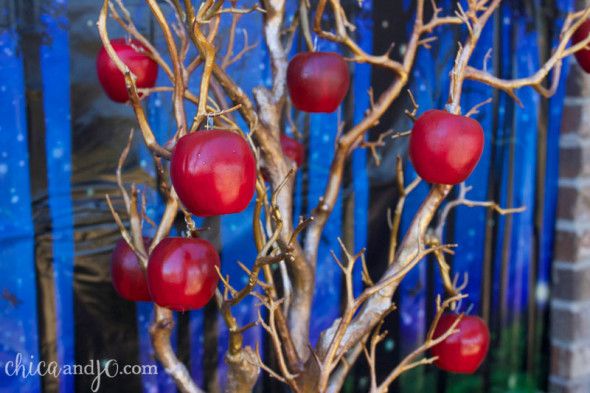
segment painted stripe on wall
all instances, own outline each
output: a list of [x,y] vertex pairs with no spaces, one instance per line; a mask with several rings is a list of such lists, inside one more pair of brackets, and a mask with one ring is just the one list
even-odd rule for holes
[[[224,215],[220,217],[221,263],[222,274],[230,276],[230,281],[235,288],[242,288],[247,282],[247,274],[238,266],[237,261],[244,263],[248,268],[252,266],[257,254],[253,237],[252,222],[254,203],[254,197],[248,208],[239,214]],[[242,59],[229,67],[228,71],[236,83],[244,91],[250,93],[254,87],[265,83],[266,76],[270,75],[268,59],[263,43],[261,15],[254,13],[242,17],[239,22],[234,53],[239,53],[244,43],[240,29],[247,30],[251,43],[256,41],[260,43]],[[240,327],[256,320],[258,316],[258,301],[251,295],[231,309]],[[220,383],[224,383],[227,370],[224,357],[228,347],[229,336],[226,325],[220,315],[218,321],[219,330],[218,337],[218,376]],[[260,342],[260,352],[264,353],[263,338],[260,327],[255,327],[244,332],[244,345],[255,347],[256,342]],[[244,122],[238,122],[243,131],[248,129]],[[243,3],[244,7],[255,4],[254,0]],[[230,18],[225,18],[224,23],[226,30],[230,22]],[[262,76],[258,78],[252,78],[252,72]],[[265,310],[262,306],[261,311],[264,315]]]
[[[356,149],[352,155],[352,185],[354,192],[354,248],[355,253],[367,245],[367,230],[369,206],[369,184],[367,170],[367,149]],[[368,92],[371,85],[371,66],[367,64],[354,64],[353,83],[354,110],[353,119],[355,124],[362,120],[366,111],[370,105]],[[368,53],[372,53],[373,43],[373,22],[372,11],[373,5],[372,0],[367,0],[360,3],[361,7],[357,12],[355,23],[357,27],[356,40],[360,47]],[[359,294],[362,288],[361,264],[357,263],[355,274],[355,293]]]
[[35,376],[24,379],[6,375],[4,367],[8,361],[15,361],[17,354],[21,354],[24,363],[28,364],[32,357],[35,361],[39,361],[37,314],[37,297],[34,257],[34,232],[32,220],[30,187],[29,182],[29,157],[28,152],[24,76],[22,57],[17,45],[18,39],[15,29],[0,26],[0,208],[0,327],[0,366],[3,372],[0,373],[0,391],[12,392],[35,393],[41,390],[40,378]]
[[[40,48],[45,118],[49,205],[52,225],[56,311],[60,318],[56,321],[57,337],[57,352],[59,365],[74,364],[73,277],[74,247],[73,236],[73,220],[70,189],[71,168],[70,87],[68,24],[65,0],[55,0],[45,4],[42,9],[41,22],[45,32],[45,39]],[[74,375],[60,375],[60,392],[73,392]]]
[[[336,305],[340,304],[340,299],[342,276],[341,272],[330,253],[331,249],[340,257],[341,251],[337,239],[341,236],[342,214],[342,196],[340,195],[335,203],[333,211],[327,222],[319,243],[316,271],[316,281],[311,320],[310,335],[311,344],[315,345],[321,331],[329,327],[333,320],[340,316],[340,309]],[[323,194],[329,175],[329,165],[325,165],[333,160],[334,152],[334,144],[340,118],[341,107],[335,114],[310,114],[309,163],[309,174],[308,207],[315,207]],[[337,51],[337,47],[330,43],[322,42],[319,46],[320,51]]]
[[[472,314],[480,314],[482,297],[481,290],[481,284],[484,277],[484,269],[480,268],[484,263],[484,250],[488,212],[486,208],[472,208],[461,206],[456,208],[454,219],[454,232],[451,238],[453,243],[458,243],[456,253],[452,258],[453,274],[458,274],[462,281],[464,271],[469,273],[468,285],[464,292],[469,294],[469,298],[464,303],[465,309],[473,304]],[[481,159],[471,176],[466,180],[465,184],[473,189],[466,195],[470,199],[479,201],[488,200],[488,182],[494,141],[493,118],[493,104],[488,104],[474,117],[483,127],[485,138],[484,150]],[[466,81],[462,98],[462,112],[466,113],[475,105],[495,96],[493,90],[485,85],[478,82]],[[492,19],[481,34],[480,41],[473,54],[473,59],[483,59],[488,51],[493,45],[494,24]],[[494,72],[493,61],[487,64],[489,72]]]

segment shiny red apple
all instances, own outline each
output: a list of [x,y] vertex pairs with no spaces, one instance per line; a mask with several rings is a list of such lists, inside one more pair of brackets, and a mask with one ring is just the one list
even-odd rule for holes
[[[151,297],[149,292],[145,275],[141,268],[137,257],[124,239],[120,239],[116,244],[116,246],[111,257],[111,278],[113,286],[119,295],[123,298],[130,301],[151,301]],[[150,239],[144,237],[144,245],[149,248]]]
[[314,113],[330,113],[335,111],[344,99],[349,88],[350,80],[348,67],[343,57],[337,53],[327,52],[303,52],[297,54],[289,63],[287,70],[287,87],[293,104],[298,110]]
[[[572,37],[572,42],[574,45],[582,41],[587,38],[590,33],[590,19],[588,19],[577,28]],[[575,56],[579,64],[586,73],[590,73],[590,49],[583,49],[575,53]]]
[[[117,39],[111,40],[111,45],[120,58],[129,68],[133,74],[137,77],[136,84],[138,88],[149,88],[154,87],[157,79],[158,66],[156,62],[148,56],[147,50],[139,41],[131,40],[121,39]],[[102,47],[98,54],[96,61],[96,65],[99,81],[105,92],[109,98],[116,102],[123,103],[128,101],[129,97],[124,76],[117,68],[115,64],[109,57],[104,47]]]
[[194,238],[169,237],[162,240],[154,249],[149,258],[147,273],[148,286],[154,302],[163,307],[178,311],[192,310],[201,308],[207,304],[213,296],[219,279],[215,267],[220,268],[220,259],[213,245],[206,240]]
[[282,149],[285,155],[295,162],[297,165],[297,167],[301,167],[303,165],[305,158],[305,146],[295,139],[283,134],[280,137],[280,141]]
[[[431,349],[431,354],[437,357],[435,363],[439,368],[450,372],[464,374],[470,374],[475,372],[483,362],[487,354],[489,348],[490,336],[488,328],[485,322],[480,317],[464,315],[458,324],[456,328],[458,332],[449,336],[443,341]],[[455,314],[447,313],[442,315],[435,329],[434,338],[440,337],[443,334],[448,331],[459,315]]]
[[202,217],[235,213],[245,210],[251,200],[255,190],[256,174],[256,159],[249,145],[241,135],[227,130],[204,130],[191,133],[179,139],[172,154],[170,168],[172,182],[177,193],[184,206],[193,214]]
[[427,182],[438,184],[447,184],[451,185],[460,183],[467,179],[476,166],[482,154],[484,145],[484,134],[481,125],[475,120],[464,116],[456,115],[440,110],[430,110],[421,115],[415,122],[410,136],[409,147],[409,155],[416,172]]

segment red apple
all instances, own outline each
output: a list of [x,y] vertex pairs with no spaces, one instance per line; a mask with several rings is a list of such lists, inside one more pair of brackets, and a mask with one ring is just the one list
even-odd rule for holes
[[181,201],[188,210],[195,215],[203,217],[235,213],[245,210],[251,200],[255,190],[256,174],[256,159],[249,145],[241,135],[227,130],[204,130],[191,133],[179,139],[172,154],[170,168],[172,182]]
[[[149,88],[154,87],[157,80],[158,64],[147,55],[147,50],[139,41],[122,39],[117,39],[111,40],[111,44],[123,63],[127,65],[133,74],[137,77],[136,84],[138,88]],[[102,47],[98,54],[96,61],[96,65],[99,81],[105,92],[109,98],[116,102],[123,103],[129,101],[129,96],[127,90],[124,76],[117,68],[115,64],[109,57],[104,47]]]
[[169,237],[162,240],[154,249],[149,258],[147,273],[147,279],[151,295],[155,303],[163,307],[178,311],[192,310],[201,308],[208,303],[213,296],[219,279],[215,267],[220,268],[220,259],[214,247],[206,240],[194,238]]
[[451,185],[463,182],[471,174],[478,162],[483,151],[484,141],[483,129],[477,121],[467,117],[453,114],[439,110],[430,110],[421,115],[415,123],[410,136],[409,147],[410,158],[417,173],[427,182],[438,184],[447,184]]
[[280,137],[280,141],[282,149],[285,155],[295,162],[297,165],[297,167],[301,167],[303,165],[305,158],[305,149],[304,145],[299,142],[295,139],[283,134]]
[[[305,160],[305,146],[299,142],[295,139],[283,134],[280,137],[281,149],[285,156],[294,161],[297,167],[301,167]],[[261,167],[263,179],[266,181],[270,181],[270,176],[266,167]]]
[[[590,33],[590,19],[588,19],[577,28],[572,37],[572,42],[574,45],[582,41],[587,38]],[[583,49],[575,53],[575,56],[579,64],[586,73],[590,73],[590,49]]]
[[[123,298],[130,301],[151,301],[151,297],[148,288],[145,275],[141,268],[137,257],[124,239],[120,239],[116,244],[116,246],[111,257],[111,279],[114,287],[118,294]],[[144,244],[149,248],[150,239],[144,237]]]
[[[280,138],[281,148],[284,155],[293,161],[294,161],[297,167],[301,167],[305,160],[305,149],[304,145],[297,141],[297,140],[286,135],[281,135]],[[261,168],[263,179],[268,182],[270,179],[270,174],[268,173],[268,169],[263,166]]]
[[[431,349],[432,356],[437,356],[435,363],[439,368],[453,373],[470,374],[475,372],[483,362],[487,354],[489,348],[490,336],[488,328],[485,322],[480,317],[464,315],[457,325],[458,332],[449,336],[443,341]],[[447,313],[442,315],[435,329],[434,338],[439,337],[447,331],[460,315]]]
[[303,52],[297,54],[290,62],[287,69],[287,85],[293,105],[299,110],[314,113],[330,113],[335,111],[344,99],[349,88],[350,80],[348,67],[343,57],[336,53],[328,52]]

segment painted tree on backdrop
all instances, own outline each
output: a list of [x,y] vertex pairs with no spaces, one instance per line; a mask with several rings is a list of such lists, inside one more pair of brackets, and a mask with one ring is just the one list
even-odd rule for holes
[[[406,370],[432,363],[449,372],[474,373],[488,351],[489,331],[482,319],[457,313],[457,302],[467,296],[450,273],[445,257],[455,245],[441,243],[442,229],[451,209],[460,205],[488,207],[502,214],[514,213],[522,209],[505,209],[490,201],[469,201],[464,182],[476,166],[484,146],[484,129],[471,116],[484,109],[490,99],[473,108],[460,108],[464,80],[475,80],[504,92],[518,101],[516,90],[529,85],[546,98],[554,93],[564,57],[574,54],[584,66],[590,57],[588,27],[590,8],[567,15],[560,41],[545,64],[532,76],[506,81],[469,64],[482,30],[499,6],[502,0],[472,0],[448,10],[417,0],[413,27],[401,59],[367,53],[349,36],[354,29],[339,0],[300,1],[294,15],[287,15],[286,0],[262,0],[261,5],[245,9],[235,0],[205,0],[197,10],[189,0],[160,2],[145,0],[165,38],[168,54],[162,55],[138,30],[122,0],[104,1],[98,24],[103,47],[97,59],[97,73],[107,95],[116,102],[131,103],[141,134],[158,167],[159,187],[167,202],[152,239],[142,237],[146,202],[134,184],[128,191],[122,180],[121,169],[130,149],[132,133],[119,161],[118,182],[129,222],[126,226],[107,195],[107,201],[123,237],[112,257],[114,285],[122,297],[135,301],[152,299],[156,314],[150,332],[155,353],[182,392],[201,392],[175,353],[170,342],[174,311],[199,309],[214,298],[229,331],[229,347],[224,359],[228,366],[226,392],[251,392],[262,370],[290,387],[293,392],[338,392],[358,356],[365,356],[371,369],[369,391],[384,392]],[[341,244],[343,258],[334,258],[343,273],[346,299],[341,315],[323,332],[314,348],[309,341],[318,249],[323,230],[337,201],[347,160],[355,149],[369,147],[373,155],[386,138],[409,137],[409,157],[420,177],[406,184],[401,158],[396,168],[400,198],[392,219],[388,267],[381,277],[371,275],[361,251],[355,253]],[[365,63],[391,71],[393,80],[380,96],[373,98],[364,118],[352,126],[337,130],[337,141],[325,191],[309,217],[293,220],[294,174],[303,161],[304,152],[291,117],[293,109],[306,112],[334,112],[345,98],[350,82],[347,62]],[[437,258],[446,292],[446,299],[437,298],[436,314],[423,344],[410,353],[382,380],[376,379],[376,349],[387,333],[381,329],[384,318],[396,309],[391,299],[405,275],[430,253]],[[418,105],[405,113],[415,122],[412,131],[386,132],[375,141],[365,141],[365,136],[404,91],[420,47],[430,48],[438,29],[454,28],[465,29],[465,41],[458,43],[446,108],[432,108],[416,119]],[[239,264],[249,278],[243,288],[235,288],[231,278],[220,275],[220,259],[212,244],[200,238],[192,215],[204,217],[241,212],[256,195],[252,227],[259,256],[248,266]],[[247,55],[251,45],[234,54],[236,27],[242,14],[260,13],[272,69],[272,88],[258,87],[247,95],[226,72],[228,65]],[[156,140],[147,120],[143,102],[151,93],[171,91],[176,131],[172,139],[162,145]],[[423,180],[433,185],[405,234],[398,234],[405,198]],[[266,365],[257,348],[243,345],[243,332],[258,324],[268,336],[277,361]],[[247,297],[255,297],[259,308],[266,308],[252,324],[239,326],[231,310]],[[319,38],[337,43],[347,55],[314,51],[312,32]],[[168,237],[177,214],[183,214],[187,225],[187,237]],[[127,32],[129,39],[110,39],[106,25],[109,16]],[[296,33],[304,37],[308,50],[287,61]],[[220,47],[219,26],[222,18],[231,18],[230,36],[225,49]],[[364,288],[354,288],[354,264],[361,264]],[[459,197],[438,209],[455,184],[460,186]],[[188,89],[190,79],[198,69],[201,77],[198,93]],[[157,71],[165,72],[171,86],[156,86]],[[285,266],[287,274],[274,275],[273,264]],[[189,120],[185,106],[194,105],[197,114]],[[296,138],[285,136],[285,124],[290,124]],[[326,15],[330,28],[322,26]]]

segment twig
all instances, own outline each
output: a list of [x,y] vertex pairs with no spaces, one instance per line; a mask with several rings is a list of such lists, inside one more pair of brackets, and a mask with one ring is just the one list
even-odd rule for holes
[[[492,75],[485,70],[478,70],[470,66],[465,68],[465,78],[478,81],[486,84],[492,87],[503,91],[513,98],[518,104],[522,106],[522,104],[516,95],[515,91],[520,88],[527,86],[531,86],[541,95],[546,98],[552,96],[556,91],[559,81],[562,64],[562,60],[566,57],[586,48],[590,42],[590,36],[572,46],[568,47],[570,41],[572,36],[579,26],[587,20],[590,15],[590,6],[584,10],[576,13],[569,14],[566,19],[560,37],[560,41],[554,50],[552,55],[538,71],[531,76],[527,77],[510,80],[501,79]],[[546,88],[543,84],[545,79],[552,70],[553,72],[550,87]]]
[[411,131],[396,132],[393,130],[389,130],[382,133],[378,136],[377,140],[373,141],[365,141],[361,142],[360,147],[368,148],[370,151],[377,166],[381,165],[381,158],[377,151],[377,148],[385,146],[385,139],[389,138],[394,139],[410,135]]
[[435,329],[443,313],[448,309],[450,305],[466,297],[465,295],[458,295],[447,299],[441,304],[440,296],[437,297],[437,311],[423,344],[403,359],[391,372],[379,386],[371,390],[372,393],[387,393],[389,386],[404,372],[422,365],[430,364],[436,360],[436,357],[423,358],[416,361],[416,359],[433,347],[445,340],[450,336],[458,332],[457,327],[463,315],[459,316],[447,330],[438,337],[433,337]]
[[398,200],[391,224],[390,243],[388,257],[388,263],[390,264],[394,262],[397,249],[397,241],[402,214],[407,196],[418,186],[421,181],[420,177],[417,177],[405,187],[404,182],[404,177],[402,159],[398,156],[396,160],[396,178],[398,182],[398,191],[399,193]]
[[184,101],[185,87],[182,62],[176,44],[172,35],[170,27],[167,22],[161,9],[156,0],[146,0],[153,14],[163,33],[171,60],[172,59],[174,79],[173,77],[174,87],[173,101],[174,105],[174,114],[178,129],[177,132],[178,136],[183,136],[187,130],[186,118],[184,106]]
[[457,198],[447,203],[442,210],[440,216],[437,227],[434,232],[437,239],[442,239],[444,226],[448,219],[451,210],[459,206],[476,207],[484,207],[489,208],[501,215],[505,215],[517,213],[525,211],[527,207],[523,206],[514,208],[503,208],[493,201],[474,201],[467,199],[467,194],[472,188],[465,185],[465,183],[461,183],[459,187],[459,193]]

